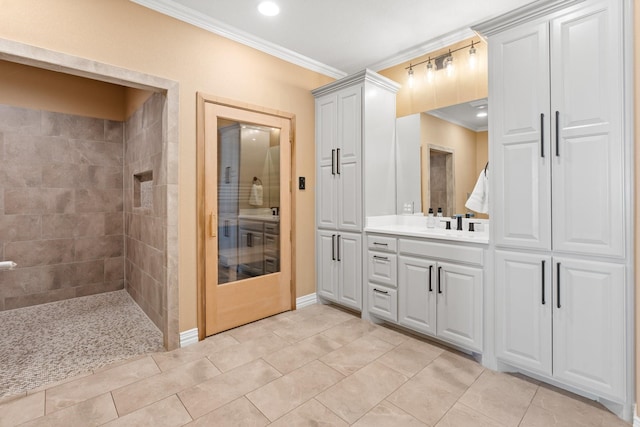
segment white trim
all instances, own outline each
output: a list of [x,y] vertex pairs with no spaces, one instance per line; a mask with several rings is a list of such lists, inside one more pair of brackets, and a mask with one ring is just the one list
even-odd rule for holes
[[198,328],[194,328],[186,331],[180,332],[180,348],[185,347],[198,342],[199,341],[198,334]]
[[477,34],[469,28],[462,28],[423,43],[401,52],[393,56],[373,64],[368,67],[374,71],[378,71],[386,69],[407,61],[420,57],[472,37]]
[[316,293],[312,293],[301,297],[296,298],[296,308],[298,309],[315,304],[318,302],[317,295]]
[[170,0],[129,0],[135,3],[187,23],[258,50],[291,63],[336,79],[345,77],[347,73],[295,52],[240,30],[234,27]]

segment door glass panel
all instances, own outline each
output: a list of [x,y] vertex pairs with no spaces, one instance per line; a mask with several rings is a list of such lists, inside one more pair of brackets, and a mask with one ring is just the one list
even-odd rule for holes
[[279,231],[280,211],[280,129],[261,126],[218,118],[218,177],[218,285],[262,275],[280,272],[280,235]]

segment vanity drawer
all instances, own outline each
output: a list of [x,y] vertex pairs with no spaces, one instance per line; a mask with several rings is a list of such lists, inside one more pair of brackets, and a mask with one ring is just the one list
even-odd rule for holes
[[389,286],[395,288],[397,287],[397,256],[394,254],[376,251],[368,251],[368,280]]
[[263,232],[263,221],[259,221],[251,220],[240,219],[239,222],[239,227],[248,230]]
[[414,239],[399,239],[399,253],[404,254],[430,258],[444,259],[448,261],[452,261],[479,265],[483,265],[483,249],[479,248],[455,244],[446,244]]
[[370,313],[380,318],[395,322],[397,322],[397,290],[388,288],[370,283],[369,283],[368,306]]
[[269,222],[265,221],[264,224],[264,232],[266,233],[275,234],[275,235],[279,234],[279,223],[275,222]]
[[397,239],[393,237],[384,236],[376,235],[367,235],[368,248],[379,251],[393,252],[397,252]]
[[264,248],[265,252],[278,253],[279,249],[279,236],[277,235],[269,234],[265,233],[264,236]]

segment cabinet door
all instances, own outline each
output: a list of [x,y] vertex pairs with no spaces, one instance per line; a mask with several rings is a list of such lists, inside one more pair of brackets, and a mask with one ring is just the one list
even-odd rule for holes
[[553,174],[553,249],[588,254],[624,256],[624,170],[622,121],[623,117],[623,71],[621,2],[604,2],[598,5],[580,9],[551,22],[551,41],[552,111],[555,124]]
[[399,323],[418,331],[432,335],[436,335],[436,296],[437,288],[435,278],[436,262],[424,259],[401,256],[399,260],[399,281],[398,285],[399,295]]
[[554,270],[553,343],[554,377],[600,396],[619,402],[624,400],[626,386],[625,381],[626,352],[625,347],[625,267],[621,265],[554,257]]
[[338,223],[337,208],[338,197],[337,188],[336,160],[337,152],[337,94],[329,94],[316,99],[316,154],[317,168],[316,173],[317,177],[316,216],[316,226],[326,228],[337,228]]
[[549,84],[548,23],[525,25],[499,34],[491,38],[489,43],[490,55],[490,134],[493,153],[490,166],[491,198],[493,202],[492,223],[496,245],[522,248],[551,249],[550,192],[550,166],[552,154],[550,150]]
[[546,375],[552,375],[552,269],[551,258],[547,256],[500,251],[495,252],[496,315],[495,322],[497,358],[515,366]]
[[482,351],[482,337],[483,319],[482,314],[483,290],[482,269],[446,263],[438,263],[436,270],[437,302],[437,319],[436,324],[438,336],[451,342],[472,350]]
[[333,231],[318,230],[317,235],[317,251],[316,255],[317,259],[316,264],[318,281],[317,284],[317,291],[320,296],[334,301],[338,301],[338,265],[336,259],[336,250],[335,243],[338,235]]
[[361,235],[353,233],[340,233],[337,238],[336,247],[337,251],[336,255],[338,267],[338,301],[346,306],[362,311],[362,290],[363,286],[362,277],[362,239]]
[[337,159],[336,168],[338,179],[338,228],[347,231],[362,231],[362,184],[361,180],[362,130],[362,89],[359,85],[339,91],[337,95],[338,111],[337,127],[338,131],[337,148]]

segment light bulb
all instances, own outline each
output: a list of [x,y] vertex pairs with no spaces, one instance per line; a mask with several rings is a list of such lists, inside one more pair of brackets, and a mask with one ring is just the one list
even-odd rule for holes
[[476,49],[474,46],[474,42],[472,41],[471,47],[469,51],[469,65],[471,69],[475,69],[477,62],[477,56]]
[[454,70],[453,62],[453,58],[450,53],[449,56],[446,57],[444,61],[444,66],[447,72],[447,75],[451,76],[452,75]]
[[428,82],[430,83],[433,81],[434,75],[434,68],[433,64],[430,59],[429,60],[426,66],[426,77]]
[[412,68],[410,65],[408,72],[408,84],[410,88],[413,88],[414,84],[414,73]]

